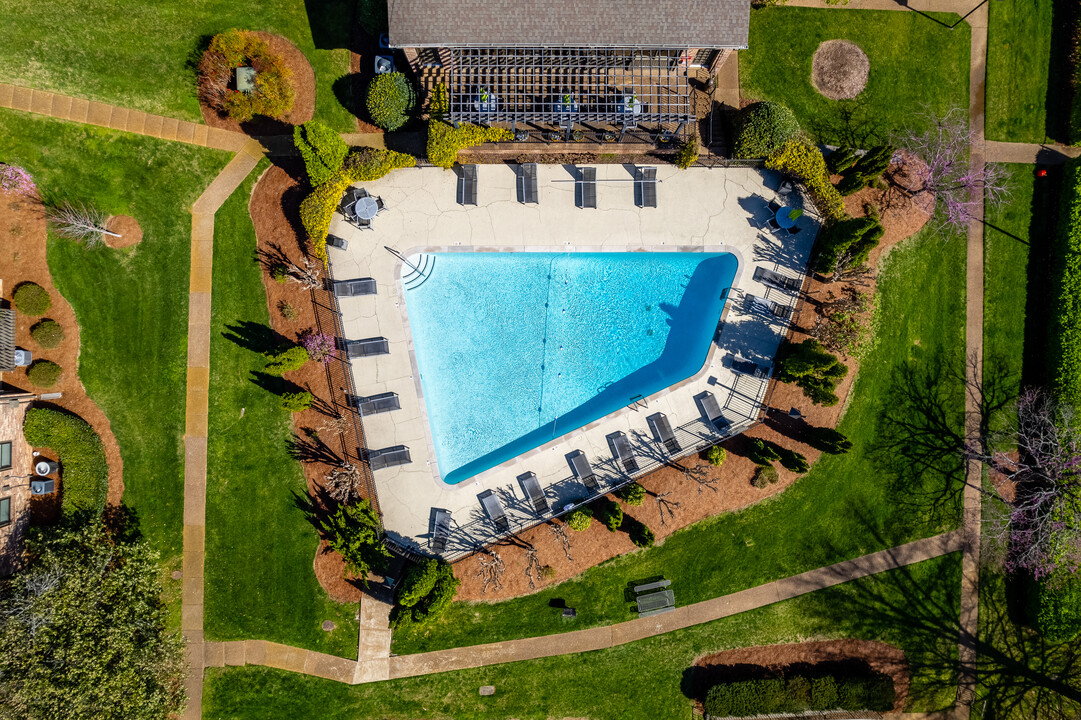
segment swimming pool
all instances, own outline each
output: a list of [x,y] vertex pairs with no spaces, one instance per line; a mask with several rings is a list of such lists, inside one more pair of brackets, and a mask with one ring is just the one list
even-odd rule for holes
[[550,441],[695,374],[704,363],[738,263],[731,253],[626,252],[622,253],[464,253],[430,253],[423,261],[416,255],[409,261],[429,263],[430,275],[421,283],[406,283],[406,306],[440,475],[445,483],[455,484]]

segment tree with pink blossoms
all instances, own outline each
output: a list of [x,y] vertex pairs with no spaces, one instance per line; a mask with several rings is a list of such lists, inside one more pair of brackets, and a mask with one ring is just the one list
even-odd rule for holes
[[985,533],[1000,540],[1006,552],[1005,565],[1008,571],[1025,571],[1038,580],[1049,577],[1059,571],[1076,572],[1081,563],[1081,430],[1073,408],[1058,403],[1042,391],[1029,389],[1022,392],[1008,416],[1009,420],[977,441],[965,444],[966,457],[988,464],[996,496],[1005,505],[985,523]]
[[36,186],[30,174],[22,167],[17,165],[0,163],[0,191],[36,198],[37,192]]
[[336,342],[334,337],[314,330],[308,330],[301,334],[300,339],[301,344],[308,353],[309,357],[313,360],[326,364],[334,357],[334,353],[336,349]]
[[1010,197],[1007,174],[1001,165],[971,162],[970,151],[975,135],[968,123],[967,110],[956,108],[941,115],[928,113],[925,117],[927,129],[922,131],[906,130],[894,139],[894,144],[909,152],[895,154],[894,161],[911,167],[904,168],[916,176],[918,183],[914,194],[927,193],[933,195],[940,210],[940,231],[963,234],[972,217],[982,217],[982,207],[996,207],[1005,203]]

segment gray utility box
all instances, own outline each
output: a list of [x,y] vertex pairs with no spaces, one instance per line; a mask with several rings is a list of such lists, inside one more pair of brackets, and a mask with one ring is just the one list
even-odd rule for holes
[[32,480],[30,485],[31,487],[31,495],[47,495],[55,492],[55,480],[51,479],[46,479],[44,480]]
[[248,93],[253,93],[256,89],[256,72],[254,68],[250,67],[238,67],[236,70],[236,86],[238,91]]

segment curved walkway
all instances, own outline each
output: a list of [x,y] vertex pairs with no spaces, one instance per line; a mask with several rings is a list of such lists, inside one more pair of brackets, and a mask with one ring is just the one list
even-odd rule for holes
[[604,649],[727,617],[860,578],[910,565],[961,550],[964,545],[964,537],[960,530],[931,537],[813,570],[724,596],[677,608],[666,614],[571,632],[402,656],[354,661],[263,641],[246,641],[205,644],[205,666],[261,665],[313,675],[351,684],[401,678]]

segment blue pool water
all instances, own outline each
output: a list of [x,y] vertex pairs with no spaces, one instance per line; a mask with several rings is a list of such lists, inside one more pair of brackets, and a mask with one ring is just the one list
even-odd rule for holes
[[430,277],[404,293],[440,473],[445,483],[457,483],[611,413],[640,396],[647,396],[697,373],[705,360],[738,263],[731,253],[435,253]]

